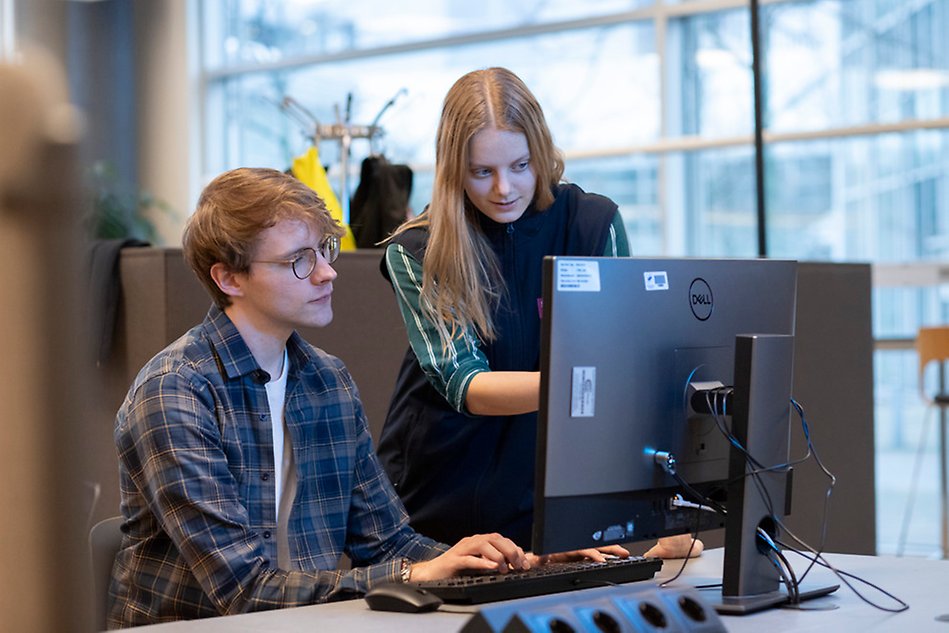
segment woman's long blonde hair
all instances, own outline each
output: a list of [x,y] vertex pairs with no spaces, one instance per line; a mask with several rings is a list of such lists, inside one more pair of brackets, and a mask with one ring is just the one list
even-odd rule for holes
[[483,340],[492,341],[497,337],[492,313],[507,287],[500,275],[497,259],[480,228],[477,215],[481,212],[467,199],[463,186],[469,169],[469,142],[480,130],[491,127],[524,134],[528,144],[531,168],[537,180],[533,203],[537,210],[546,210],[553,202],[552,188],[561,180],[564,168],[562,156],[554,144],[541,107],[526,85],[510,70],[495,67],[471,72],[458,79],[446,95],[437,133],[435,174],[432,197],[427,212],[403,225],[395,234],[413,227],[428,227],[429,237],[423,262],[422,309],[438,328],[443,348],[447,348],[458,333],[472,326]]

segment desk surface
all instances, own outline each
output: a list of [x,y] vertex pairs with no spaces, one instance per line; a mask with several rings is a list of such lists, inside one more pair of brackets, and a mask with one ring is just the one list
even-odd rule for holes
[[[723,616],[725,626],[731,632],[835,631],[922,633],[932,631],[949,633],[949,621],[937,620],[940,615],[949,620],[949,561],[909,558],[877,557],[834,554],[827,557],[839,569],[863,578],[891,592],[910,605],[910,609],[901,613],[887,613],[866,604],[827,570],[816,568],[808,575],[808,583],[843,585],[834,595],[807,603],[806,607],[833,604],[840,607],[834,610],[810,610],[776,609],[745,616]],[[315,631],[386,632],[395,630],[430,631],[458,631],[477,609],[444,606],[437,612],[425,614],[388,613],[371,611],[362,599],[344,602],[142,627],[130,630],[163,633],[201,632],[207,633]],[[715,549],[690,562],[676,584],[701,585],[720,581],[723,550]],[[892,607],[896,605],[890,599],[869,587],[852,582],[863,595],[874,602]],[[678,570],[681,561],[667,561],[657,579],[669,578]],[[803,571],[807,561],[790,553],[795,570]]]

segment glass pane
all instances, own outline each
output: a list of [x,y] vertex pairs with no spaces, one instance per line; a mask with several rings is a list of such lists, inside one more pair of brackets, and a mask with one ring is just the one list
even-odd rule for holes
[[[874,435],[876,458],[876,504],[878,554],[894,554],[901,548],[906,554],[930,556],[938,551],[939,536],[938,499],[938,454],[934,426],[939,422],[935,408],[926,409],[919,395],[917,376],[917,356],[913,350],[876,351],[874,358],[875,388]],[[913,474],[918,458],[920,467],[911,518],[904,536],[903,521],[913,483]],[[923,451],[919,451],[921,439]]]
[[940,286],[878,287],[873,290],[873,326],[875,338],[914,338],[919,327],[944,324],[949,323],[949,284]]
[[[753,257],[757,255],[757,226],[755,202],[754,154],[752,146],[707,150],[671,155],[665,160],[666,214],[671,227],[666,254],[676,256],[720,257]],[[675,242],[680,234],[683,242]]]
[[667,67],[669,75],[669,93],[667,97],[668,131],[670,136],[695,135],[710,137],[723,137],[752,134],[754,127],[753,94],[749,15],[747,8],[680,18],[670,22],[667,52]]
[[833,0],[829,1],[773,4],[763,11],[767,46],[766,122],[770,130],[806,130],[948,116],[949,110],[949,3],[943,1],[923,2]]
[[[757,253],[754,156],[752,146],[628,156],[625,147],[680,136],[715,138],[752,135],[753,127],[750,22],[748,7],[710,12],[706,0],[557,0],[523,4],[489,0],[475,5],[457,0],[408,0],[389,4],[366,0],[225,0],[203,3],[204,69],[253,68],[255,64],[286,63],[282,70],[214,79],[207,85],[207,174],[244,164],[284,168],[311,144],[310,129],[284,115],[277,104],[289,94],[324,123],[336,122],[352,94],[352,123],[369,124],[392,97],[400,96],[379,122],[386,132],[372,148],[364,138],[353,141],[349,185],[355,187],[360,160],[374,150],[414,167],[413,210],[418,213],[430,199],[435,130],[442,99],[453,81],[472,68],[503,64],[522,76],[541,101],[557,142],[568,154],[566,177],[588,190],[607,195],[620,205],[634,255],[754,257]],[[949,5],[945,0],[788,0],[762,3],[765,125],[773,132],[795,132],[949,117]],[[769,144],[766,149],[769,255],[796,259],[881,262],[946,261],[949,257],[949,129]],[[918,397],[915,353],[887,350],[874,355],[879,551],[894,552],[925,411]],[[874,337],[911,337],[922,324],[949,323],[949,287],[877,287],[872,294]],[[624,12],[653,5],[670,5],[662,62],[666,94],[659,95],[660,63],[652,21],[528,35],[533,27]],[[928,448],[909,541],[936,542],[934,455]],[[335,186],[339,181],[340,143],[323,140],[318,147]],[[492,41],[467,43],[480,33]]]
[[[277,105],[289,94],[324,124],[337,121],[337,110],[345,110],[347,95],[352,94],[351,123],[365,125],[372,122],[389,99],[405,90],[378,122],[385,132],[374,150],[384,152],[391,161],[422,165],[434,163],[434,139],[443,96],[457,78],[471,69],[493,65],[507,65],[527,83],[541,103],[557,144],[567,153],[576,148],[593,151],[655,140],[659,133],[659,82],[652,27],[651,23],[571,31],[514,40],[340,62],[285,71],[242,75],[217,82],[211,88],[209,120],[218,124],[211,130],[209,171],[216,172],[235,166],[253,164],[284,168],[295,155],[303,152],[310,142],[307,129],[283,114]],[[339,161],[339,142],[323,141],[320,145],[321,160],[332,168]],[[370,151],[369,143],[353,141],[351,167]],[[551,73],[546,60],[557,57],[558,73]]]
[[434,166],[422,166],[424,167],[414,169],[413,184],[413,188],[409,203],[409,214],[413,216],[417,215],[423,211],[430,201],[434,180]]
[[903,262],[923,260],[943,260],[949,258],[949,131],[920,131],[826,141],[772,144],[767,147],[768,240],[770,256],[813,260]]
[[632,254],[638,256],[659,255],[664,252],[665,226],[658,199],[658,158],[654,156],[639,156],[576,160],[567,160],[564,179],[577,184],[587,191],[602,194],[616,202],[623,218]]
[[205,3],[205,53],[208,65],[212,68],[234,64],[272,62],[304,55],[329,55],[351,50],[381,47],[503,29],[512,29],[546,23],[599,16],[626,11],[653,4],[655,0],[550,0],[543,2],[512,3],[505,0],[489,0],[473,3],[462,0],[407,0],[385,3],[369,0],[229,0],[224,6],[216,2]]

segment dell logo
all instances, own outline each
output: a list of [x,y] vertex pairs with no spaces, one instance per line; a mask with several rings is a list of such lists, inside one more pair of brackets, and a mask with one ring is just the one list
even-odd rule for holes
[[707,320],[711,315],[713,308],[713,297],[711,289],[707,282],[701,278],[695,278],[692,283],[689,290],[689,299],[690,307],[694,316],[701,321]]

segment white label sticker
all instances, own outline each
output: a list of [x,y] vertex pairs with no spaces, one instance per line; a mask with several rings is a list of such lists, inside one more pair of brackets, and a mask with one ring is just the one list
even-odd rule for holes
[[568,260],[557,260],[556,288],[558,291],[600,292],[600,279],[598,262],[594,261]]
[[571,398],[571,417],[593,417],[595,409],[596,371],[596,367],[573,367]]
[[647,291],[664,290],[669,290],[668,276],[666,271],[649,271],[643,273],[644,277],[645,288]]

